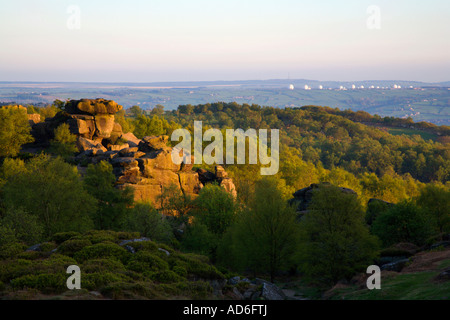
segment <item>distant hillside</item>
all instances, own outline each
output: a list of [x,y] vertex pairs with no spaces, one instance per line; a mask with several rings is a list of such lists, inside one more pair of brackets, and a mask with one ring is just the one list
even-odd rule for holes
[[[304,105],[319,105],[342,109],[363,110],[373,115],[388,116],[403,118],[411,117],[414,121],[426,121],[441,125],[450,125],[450,99],[449,82],[431,83],[408,81],[384,81],[380,80],[347,82],[310,80],[304,79],[273,79],[271,80],[219,81],[185,82],[129,83],[71,83],[51,82],[47,83],[27,82],[0,82],[0,103],[37,104],[48,104],[58,99],[104,98],[114,100],[126,108],[137,104],[144,109],[152,109],[158,104],[164,105],[167,111],[175,109],[180,105],[213,103],[221,101],[263,105],[281,108],[288,107],[300,107]],[[305,85],[312,89],[305,91]],[[288,89],[292,83],[293,90]]]

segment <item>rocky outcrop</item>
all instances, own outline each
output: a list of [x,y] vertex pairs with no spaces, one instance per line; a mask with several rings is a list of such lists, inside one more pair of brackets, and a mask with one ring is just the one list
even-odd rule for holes
[[114,172],[118,178],[117,183],[119,188],[131,187],[134,191],[134,197],[135,201],[150,201],[157,208],[161,208],[160,197],[164,190],[164,188],[168,188],[173,185],[182,193],[192,198],[196,197],[201,189],[206,183],[210,183],[216,181],[230,193],[236,196],[236,189],[231,179],[227,177],[222,177],[227,174],[222,167],[217,167],[215,172],[220,172],[220,177],[206,170],[201,170],[202,174],[206,172],[211,179],[207,181],[201,179],[199,173],[191,170],[187,170],[183,165],[178,165],[173,162],[171,156],[172,148],[167,146],[169,136],[151,136],[142,138],[137,147],[121,149],[117,154],[112,156],[108,155],[114,168]]
[[[312,184],[308,187],[299,190],[292,194],[294,198],[289,200],[289,204],[295,207],[297,212],[300,214],[306,213],[311,202],[313,195],[315,191],[320,189],[325,188],[332,186],[330,183],[326,182],[316,184]],[[351,189],[345,188],[343,187],[339,187],[341,192],[347,194],[352,194],[356,195],[356,192]]]
[[223,187],[226,191],[230,193],[235,197],[237,196],[236,188],[232,180],[228,175],[224,168],[219,165],[215,167],[215,174],[209,171],[204,169],[198,169],[197,171],[199,178],[200,182],[204,185],[208,183],[217,183],[218,185]]
[[172,160],[172,148],[168,146],[169,137],[165,135],[159,136],[147,136],[139,139],[131,133],[123,133],[121,125],[115,122],[115,113],[123,108],[115,102],[103,99],[83,99],[68,101],[65,105],[64,112],[60,112],[54,117],[33,125],[33,134],[36,140],[42,143],[48,143],[53,137],[54,130],[63,123],[67,123],[72,134],[77,135],[77,145],[79,153],[74,159],[85,166],[90,163],[97,163],[103,160],[108,161],[113,167],[113,172],[117,179],[117,187],[122,189],[128,187],[133,188],[135,201],[151,202],[156,208],[160,208],[159,198],[164,189],[173,185],[183,194],[195,198],[206,183],[215,182],[236,197],[236,189],[234,183],[222,166],[217,166],[214,173],[204,170],[192,171],[194,161],[190,164],[175,164]]
[[[114,114],[123,108],[112,100],[98,99],[82,99],[80,100],[70,100],[65,105],[64,111],[57,114],[55,117],[47,119],[43,122],[36,122],[33,118],[32,127],[32,133],[36,141],[44,144],[53,138],[53,133],[56,128],[63,123],[67,123],[71,133],[77,135],[79,140],[82,138],[87,140],[92,145],[102,144],[105,148],[114,149],[113,145],[117,143],[123,134],[120,124],[116,123]],[[78,147],[83,146],[80,151],[86,151],[86,140],[77,143]],[[91,149],[98,149],[96,146]]]

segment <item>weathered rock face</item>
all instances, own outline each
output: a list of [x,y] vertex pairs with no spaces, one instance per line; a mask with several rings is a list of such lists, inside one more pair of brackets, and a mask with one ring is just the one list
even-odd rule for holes
[[123,108],[113,101],[102,99],[80,99],[67,102],[64,112],[44,122],[38,123],[33,126],[34,135],[40,137],[40,141],[49,141],[53,136],[53,132],[61,123],[68,123],[70,132],[78,136],[77,145],[80,152],[76,158],[81,163],[97,163],[103,160],[110,162],[113,167],[113,172],[117,178],[117,188],[131,187],[134,191],[134,197],[135,201],[151,202],[156,208],[160,208],[159,197],[164,189],[174,185],[180,192],[194,199],[205,184],[211,182],[216,182],[236,197],[236,189],[232,180],[227,174],[223,167],[217,166],[214,173],[204,170],[198,172],[192,171],[193,163],[177,165],[172,160],[172,148],[167,145],[169,141],[169,136],[149,136],[139,139],[131,133],[123,134],[121,125],[114,121],[114,114]]
[[[114,145],[123,134],[120,124],[116,123],[114,114],[123,108],[115,102],[110,100],[100,99],[83,99],[81,100],[72,100],[67,102],[65,108],[65,112],[57,114],[57,116],[46,120],[42,123],[32,123],[33,133],[37,142],[45,143],[53,137],[53,133],[56,128],[63,123],[67,123],[72,134],[85,139],[95,141],[93,144],[102,144],[106,147]],[[83,141],[77,145],[83,145]],[[86,151],[83,147],[80,151]]]
[[[316,184],[312,184],[308,187],[301,189],[297,191],[293,194],[294,198],[289,200],[289,204],[294,205],[298,213],[306,213],[309,205],[310,205],[313,195],[315,191],[321,188],[326,188],[331,186],[331,184],[327,182]],[[356,192],[350,189],[346,188],[340,187],[341,192],[343,193],[356,195]]]
[[[113,158],[111,162],[115,168],[115,172],[118,177],[118,188],[131,187],[134,191],[134,195],[135,201],[151,201],[156,208],[160,208],[161,204],[159,198],[164,189],[174,185],[180,192],[193,198],[195,198],[205,183],[216,181],[232,194],[236,197],[236,189],[231,178],[220,178],[215,174],[203,169],[201,172],[211,177],[210,181],[201,181],[199,173],[187,169],[181,165],[174,164],[171,157],[172,148],[167,146],[168,136],[151,136],[142,138],[137,147],[124,149],[119,152],[117,158]],[[227,175],[224,169],[220,167],[218,172],[222,172],[222,176]],[[128,158],[119,156],[127,154]]]
[[111,100],[99,99],[83,99],[79,100],[72,100],[67,103],[65,107],[66,111],[71,114],[87,114],[91,115],[106,114],[113,115],[122,109],[122,106]]

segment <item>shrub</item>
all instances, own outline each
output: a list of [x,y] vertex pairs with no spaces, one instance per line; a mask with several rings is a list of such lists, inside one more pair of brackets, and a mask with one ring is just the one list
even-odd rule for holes
[[126,276],[109,272],[98,272],[85,274],[81,277],[81,287],[90,290],[97,290],[112,283],[127,280]]
[[155,272],[150,275],[150,278],[155,281],[163,283],[172,283],[182,281],[183,279],[181,276],[174,272],[170,270],[162,270],[164,271]]
[[386,257],[401,256],[410,257],[412,254],[408,251],[400,249],[394,248],[387,248],[380,251],[380,257]]
[[32,271],[33,262],[29,260],[21,259],[16,259],[14,260],[6,260],[0,261],[0,281],[7,282],[12,279],[28,274]]
[[73,239],[71,240],[67,240],[65,241],[59,246],[57,251],[63,255],[72,256],[77,252],[81,250],[85,247],[90,246],[92,245],[91,241],[90,241],[86,239]]
[[31,274],[27,275],[11,280],[11,287],[18,289],[31,288],[38,289],[45,293],[50,293],[59,292],[67,289],[66,284],[66,275],[59,273],[57,274],[43,274],[35,275]]
[[417,206],[411,201],[403,201],[380,215],[374,222],[372,226],[372,233],[379,237],[382,241],[384,246],[386,247],[399,242],[410,242],[420,246],[425,244],[427,238],[433,235],[435,228],[435,223],[432,217],[428,213]]
[[60,244],[74,237],[80,236],[82,235],[78,232],[70,231],[69,232],[65,232],[55,233],[52,237],[51,239],[59,245]]
[[155,252],[158,250],[158,246],[155,242],[151,241],[140,241],[136,242],[131,242],[127,244],[129,246],[133,248],[137,251],[142,251]]
[[112,231],[108,230],[92,230],[85,233],[84,237],[92,242],[92,244],[95,244],[108,241],[111,242],[115,242],[119,241],[117,232]]
[[132,257],[128,265],[127,264],[127,269],[132,270],[138,272],[150,271],[154,271],[169,270],[169,264],[165,261],[156,255],[149,252],[143,251],[139,251]]
[[203,279],[223,279],[224,275],[220,272],[213,266],[207,263],[207,257],[196,255],[188,254],[184,254],[186,255],[180,256],[180,260],[185,263],[182,265],[185,266],[186,270],[189,275]]
[[187,272],[186,268],[179,266],[174,266],[171,270],[180,276],[184,278],[186,278],[187,274]]
[[122,272],[126,271],[124,266],[120,261],[108,259],[93,259],[84,262],[81,268],[84,274],[85,273],[91,273],[112,272]]
[[116,244],[112,243],[99,243],[94,245],[86,247],[74,254],[74,259],[80,262],[83,262],[87,260],[99,258],[108,258],[115,259],[124,263],[128,259],[130,254],[123,248]]

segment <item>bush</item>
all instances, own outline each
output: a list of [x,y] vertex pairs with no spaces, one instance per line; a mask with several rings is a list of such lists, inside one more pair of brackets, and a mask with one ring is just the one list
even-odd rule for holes
[[379,237],[383,243],[384,246],[387,247],[400,242],[410,242],[420,246],[425,244],[427,239],[435,233],[435,223],[433,217],[431,216],[425,211],[417,206],[411,201],[403,201],[380,215],[374,222],[372,226],[372,233]]
[[135,231],[139,232],[142,236],[150,238],[156,241],[161,242],[170,243],[173,238],[173,234],[172,229],[166,218],[148,204],[141,204],[137,203],[135,207],[131,209],[127,216],[126,223],[126,228],[131,231]]
[[208,258],[203,256],[196,255],[190,254],[186,254],[180,257],[180,261],[176,264],[185,268],[188,274],[196,278],[207,279],[223,279],[224,275],[220,272],[212,265],[208,264]]
[[92,242],[92,244],[97,244],[103,242],[115,242],[119,241],[117,232],[112,231],[108,230],[90,230],[84,234],[84,237]]
[[182,277],[173,271],[169,270],[162,270],[164,271],[155,272],[150,275],[150,278],[155,281],[163,283],[172,283],[182,281],[183,279]]
[[83,263],[81,269],[84,273],[94,273],[111,272],[115,273],[120,272],[125,272],[125,269],[126,270],[124,266],[120,261],[108,259],[91,259],[93,260],[88,260]]
[[80,262],[83,262],[87,260],[99,258],[107,258],[114,259],[120,261],[124,264],[128,259],[130,254],[123,248],[116,244],[112,243],[99,243],[94,245],[86,247],[74,254],[74,259]]
[[380,257],[387,257],[402,256],[409,257],[413,255],[408,251],[400,249],[394,248],[387,248],[380,251]]
[[81,287],[90,290],[98,290],[102,288],[115,282],[119,282],[121,281],[128,280],[126,276],[114,273],[108,272],[99,272],[97,273],[92,273],[84,274],[81,278]]
[[132,270],[137,272],[152,271],[160,271],[169,269],[169,264],[165,261],[156,255],[149,252],[143,251],[139,251],[133,255],[128,264],[126,269]]
[[11,286],[16,289],[20,289],[31,288],[38,289],[45,293],[52,293],[59,292],[63,291],[67,289],[66,284],[66,275],[59,273],[57,274],[43,274],[35,275],[31,274],[27,275],[11,280]]
[[52,237],[51,239],[59,245],[60,244],[70,239],[82,235],[78,232],[70,231],[69,232],[65,232],[55,233]]
[[6,210],[6,213],[3,219],[3,223],[13,229],[16,237],[18,240],[30,245],[40,242],[43,238],[43,234],[44,230],[42,224],[39,222],[38,217],[27,213],[21,208],[10,208]]
[[92,245],[91,241],[90,241],[86,239],[73,239],[71,240],[67,240],[62,243],[58,248],[57,251],[63,255],[72,256],[77,252],[81,250],[85,247],[90,246]]
[[8,282],[12,279],[26,275],[33,271],[32,270],[33,262],[29,260],[21,259],[17,259],[13,260],[6,260],[0,261],[0,281]]

